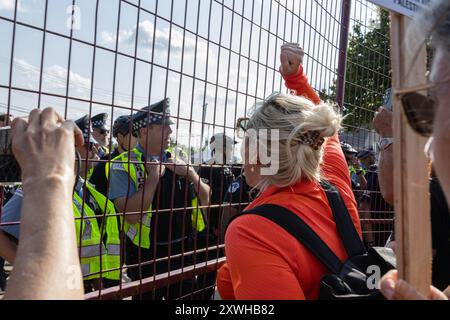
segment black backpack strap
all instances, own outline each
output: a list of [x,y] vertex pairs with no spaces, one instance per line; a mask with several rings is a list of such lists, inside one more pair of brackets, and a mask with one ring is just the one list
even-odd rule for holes
[[269,204],[265,204],[249,210],[244,211],[234,217],[229,221],[228,226],[237,218],[243,215],[252,214],[258,215],[270,220],[284,229],[297,239],[302,244],[307,248],[334,274],[339,274],[343,264],[335,254],[311,228],[297,215],[285,208],[277,205]]
[[333,215],[336,226],[348,255],[350,257],[366,253],[367,251],[354,225],[345,203],[336,187],[327,181],[323,180],[320,183],[328,199]]

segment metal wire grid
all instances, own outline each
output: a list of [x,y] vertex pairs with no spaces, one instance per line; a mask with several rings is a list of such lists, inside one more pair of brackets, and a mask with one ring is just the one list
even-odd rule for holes
[[[344,112],[351,116],[345,124],[345,131],[341,136],[341,140],[345,140],[359,151],[371,149],[378,156],[378,149],[377,142],[379,138],[372,128],[372,120],[379,107],[383,106],[385,91],[390,88],[391,84],[390,64],[389,17],[387,12],[367,2],[358,0],[352,2],[351,27],[350,39],[348,48],[349,52],[346,70]],[[353,190],[359,203],[359,210],[363,228],[363,234],[366,241],[378,246],[384,246],[393,229],[393,208],[383,200],[376,178],[373,185],[368,187],[369,190]],[[357,29],[361,30],[362,38],[371,37],[372,43],[360,42],[361,38],[357,38]],[[377,168],[367,170],[375,172],[369,174],[376,174]]]
[[[172,114],[178,129],[187,123],[189,136],[201,126],[201,147],[205,133],[204,126],[212,127],[213,132],[227,131],[234,135],[234,123],[237,117],[248,114],[247,107],[274,91],[284,91],[282,81],[277,71],[279,47],[285,42],[299,42],[305,49],[304,67],[313,86],[318,90],[330,87],[337,74],[338,47],[341,7],[340,1],[260,1],[254,0],[213,1],[176,0],[166,1],[120,0],[114,2],[117,6],[117,23],[111,46],[99,44],[98,35],[99,14],[105,9],[105,0],[96,0],[90,10],[94,13],[94,33],[91,41],[78,36],[73,27],[66,33],[49,28],[48,21],[49,9],[57,3],[51,0],[44,0],[43,26],[21,21],[19,17],[21,1],[16,0],[11,16],[0,14],[0,22],[9,26],[11,33],[8,83],[0,82],[0,89],[7,91],[7,98],[4,104],[6,112],[28,112],[33,106],[13,104],[12,98],[14,94],[26,93],[37,97],[36,108],[45,106],[44,98],[52,97],[64,102],[58,110],[68,117],[76,103],[82,103],[89,118],[97,112],[106,110],[110,115],[111,127],[116,114],[132,114],[142,106],[155,102],[155,97],[171,97],[175,102],[176,114]],[[160,261],[193,255],[194,266],[182,266],[181,270],[172,271],[130,284],[120,283],[118,288],[111,288],[88,294],[87,298],[121,298],[133,295],[139,295],[157,288],[216,269],[225,259],[218,256],[212,261],[195,263],[197,253],[215,248],[200,249],[194,244],[194,251],[171,255],[169,247],[169,258],[154,259]],[[18,27],[42,34],[42,42],[39,59],[39,83],[36,89],[26,88],[14,83],[13,78]],[[45,71],[46,43],[50,37],[68,42],[66,79],[64,94],[44,90]],[[71,78],[77,76],[72,72],[73,60],[81,57],[91,66],[90,79],[88,86],[89,97],[81,97],[72,93]],[[108,52],[114,56],[111,92],[94,86],[96,74],[107,72],[96,58]],[[130,52],[125,52],[121,43],[121,21],[130,9],[136,16],[135,33]],[[117,97],[125,97],[118,89],[122,59],[130,59],[132,68],[131,87],[128,104],[119,102]],[[153,22],[152,36],[150,41],[151,54],[144,59],[140,46],[140,30],[144,27],[142,17],[150,17]],[[149,67],[148,97],[139,97],[136,92],[137,72],[144,66]],[[166,59],[157,58],[155,47],[157,42],[158,25],[168,25],[168,36],[166,46],[162,54]],[[182,41],[179,67],[173,65],[173,37],[181,35]],[[202,102],[202,106],[213,104],[212,119],[199,118],[198,100]],[[183,208],[155,209],[156,221],[159,213],[184,214],[193,207],[187,205]],[[185,59],[187,46],[194,46],[193,72],[184,67],[192,62]],[[66,1],[72,5],[71,18],[75,16],[77,5],[83,10],[84,1]],[[190,112],[182,114],[182,100],[189,100]],[[366,1],[357,1],[361,12],[369,10]],[[91,49],[91,56],[81,54],[78,45]],[[98,97],[96,90],[104,93],[112,99],[107,102]],[[163,94],[154,94],[157,83],[163,83]],[[355,20],[367,22],[368,18],[354,12]],[[226,205],[211,205],[203,208],[210,214],[212,208]],[[206,44],[206,58],[198,55]],[[187,142],[189,151],[194,143],[190,137]],[[177,12],[184,12],[184,19],[176,18]],[[201,99],[195,99],[195,91],[201,91]],[[190,297],[202,290],[192,288]],[[233,67],[238,71],[236,75],[230,74]],[[142,262],[140,258],[139,266],[153,263]],[[219,63],[227,60],[225,69]],[[143,210],[126,214],[142,214]],[[174,141],[180,140],[178,130]],[[214,18],[220,18],[220,23],[215,24]],[[345,84],[352,86],[351,77]],[[222,102],[226,109],[221,114]],[[216,66],[212,57],[218,57]],[[207,16],[207,23],[201,20]],[[196,11],[193,19],[189,16]],[[225,79],[219,78],[222,73]],[[159,200],[161,190],[157,194]]]

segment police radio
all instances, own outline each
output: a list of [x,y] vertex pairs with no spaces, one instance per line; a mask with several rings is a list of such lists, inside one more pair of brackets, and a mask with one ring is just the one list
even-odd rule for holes
[[21,181],[21,170],[19,165],[13,154],[12,150],[11,137],[11,127],[6,127],[0,128],[0,185],[10,185],[19,184]]
[[383,107],[386,109],[390,111],[393,111],[393,98],[392,89],[387,89],[383,97]]

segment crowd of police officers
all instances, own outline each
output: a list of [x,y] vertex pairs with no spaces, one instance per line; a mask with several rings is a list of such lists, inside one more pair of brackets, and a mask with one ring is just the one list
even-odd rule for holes
[[[108,114],[102,113],[90,118],[86,115],[75,121],[83,133],[85,145],[76,148],[81,160],[76,168],[77,182],[74,188],[73,207],[80,260],[86,292],[119,285],[121,281],[136,281],[223,257],[223,232],[227,219],[241,210],[249,202],[248,189],[237,165],[233,165],[233,147],[236,141],[222,133],[216,134],[210,138],[211,159],[201,165],[188,165],[184,160],[172,153],[177,153],[169,145],[173,121],[170,116],[170,99],[165,99],[140,110],[132,115],[119,116],[113,123],[112,134],[116,141],[114,149],[110,151],[110,131],[108,125]],[[216,271],[193,276],[189,279],[171,281],[149,292],[142,292],[133,299],[175,299],[182,298],[213,299]],[[16,250],[20,225],[12,223],[19,221],[23,191],[19,188],[3,208],[0,236],[1,247]],[[5,251],[0,254],[12,263],[16,255]]]

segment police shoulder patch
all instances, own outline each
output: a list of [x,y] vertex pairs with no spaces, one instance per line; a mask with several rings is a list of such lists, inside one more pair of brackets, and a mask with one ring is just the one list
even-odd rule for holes
[[207,184],[209,184],[209,179],[203,178],[201,178],[201,181]]
[[232,183],[229,188],[228,192],[234,193],[235,192],[240,188],[240,183],[237,181],[236,181]]

